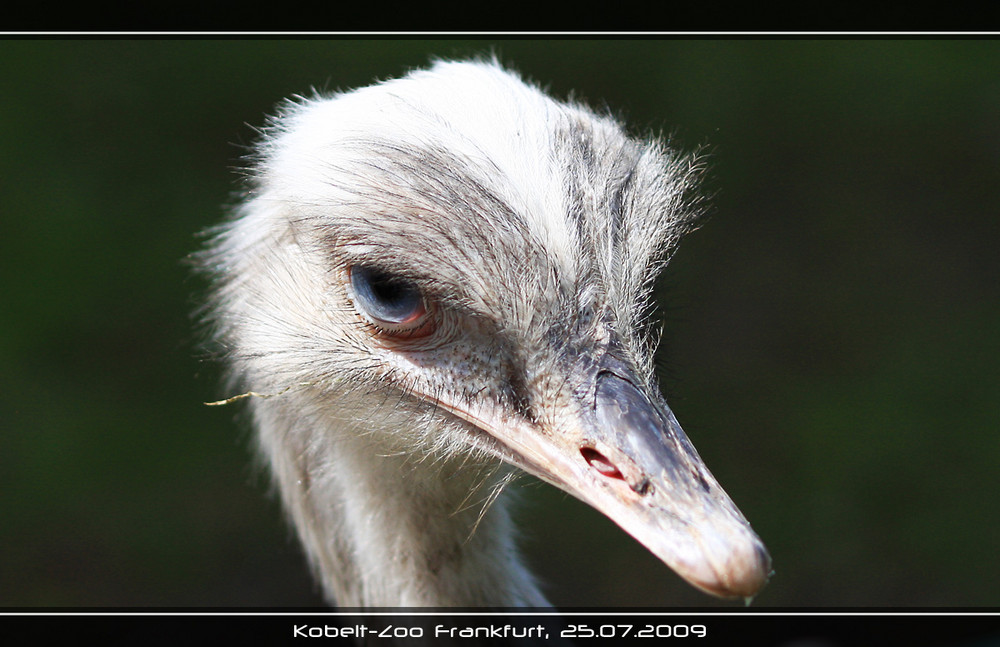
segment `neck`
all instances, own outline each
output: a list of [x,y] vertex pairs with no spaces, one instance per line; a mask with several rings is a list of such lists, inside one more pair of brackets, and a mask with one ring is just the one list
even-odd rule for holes
[[424,457],[378,442],[370,430],[353,429],[339,421],[332,425],[301,414],[302,409],[277,400],[256,402],[254,413],[264,451],[268,456],[286,507],[330,601],[341,607],[536,607],[549,606],[517,554],[507,500],[501,495],[483,514],[483,507],[499,483],[496,464],[465,459]]

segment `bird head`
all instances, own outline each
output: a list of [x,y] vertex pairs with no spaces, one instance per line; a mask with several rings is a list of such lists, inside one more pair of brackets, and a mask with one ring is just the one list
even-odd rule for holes
[[314,395],[308,415],[348,417],[397,450],[456,456],[474,452],[481,461],[503,461],[567,491],[608,516],[696,587],[721,597],[752,597],[770,575],[770,557],[749,525],[699,457],[656,387],[649,319],[652,281],[697,215],[698,158],[675,153],[659,141],[630,138],[616,120],[576,104],[559,102],[492,62],[440,62],[428,70],[333,97],[300,98],[286,104],[268,128],[252,167],[247,200],[219,235],[208,262],[218,275],[219,326],[237,376],[258,391],[280,392],[296,385]]

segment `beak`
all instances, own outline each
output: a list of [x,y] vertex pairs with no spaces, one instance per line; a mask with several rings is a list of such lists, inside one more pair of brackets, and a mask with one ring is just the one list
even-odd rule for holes
[[597,371],[594,407],[594,424],[584,436],[580,452],[590,468],[589,473],[575,470],[562,487],[609,516],[695,587],[722,598],[750,598],[764,586],[771,572],[771,557],[738,509],[707,468],[661,396],[647,397],[626,365],[609,353],[602,360]]
[[765,585],[771,572],[771,557],[738,509],[708,470],[659,393],[648,395],[628,365],[608,352],[592,372],[586,398],[575,397],[579,405],[576,413],[558,412],[560,430],[540,429],[537,423],[494,418],[448,407],[456,414],[479,427],[491,437],[486,448],[511,463],[591,505],[623,528],[693,586],[720,598],[751,598]]

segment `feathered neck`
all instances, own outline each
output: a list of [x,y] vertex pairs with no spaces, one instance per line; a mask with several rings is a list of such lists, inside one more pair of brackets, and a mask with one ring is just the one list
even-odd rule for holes
[[282,498],[329,600],[340,607],[544,607],[549,605],[517,553],[508,499],[499,493],[505,474],[495,460],[413,455],[398,443],[358,421],[353,427],[342,420],[326,421],[319,413],[303,415],[309,408],[289,397],[253,403],[262,448],[268,457]]

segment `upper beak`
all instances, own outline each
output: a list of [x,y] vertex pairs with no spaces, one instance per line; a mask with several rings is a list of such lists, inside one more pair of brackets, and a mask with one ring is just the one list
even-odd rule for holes
[[702,461],[660,394],[648,395],[627,365],[609,353],[592,369],[588,394],[574,412],[559,411],[560,430],[539,429],[537,424],[448,408],[488,433],[500,446],[491,442],[491,449],[513,464],[583,500],[618,524],[691,584],[704,591],[722,598],[751,598],[764,586],[771,572],[771,559],[763,544]]

